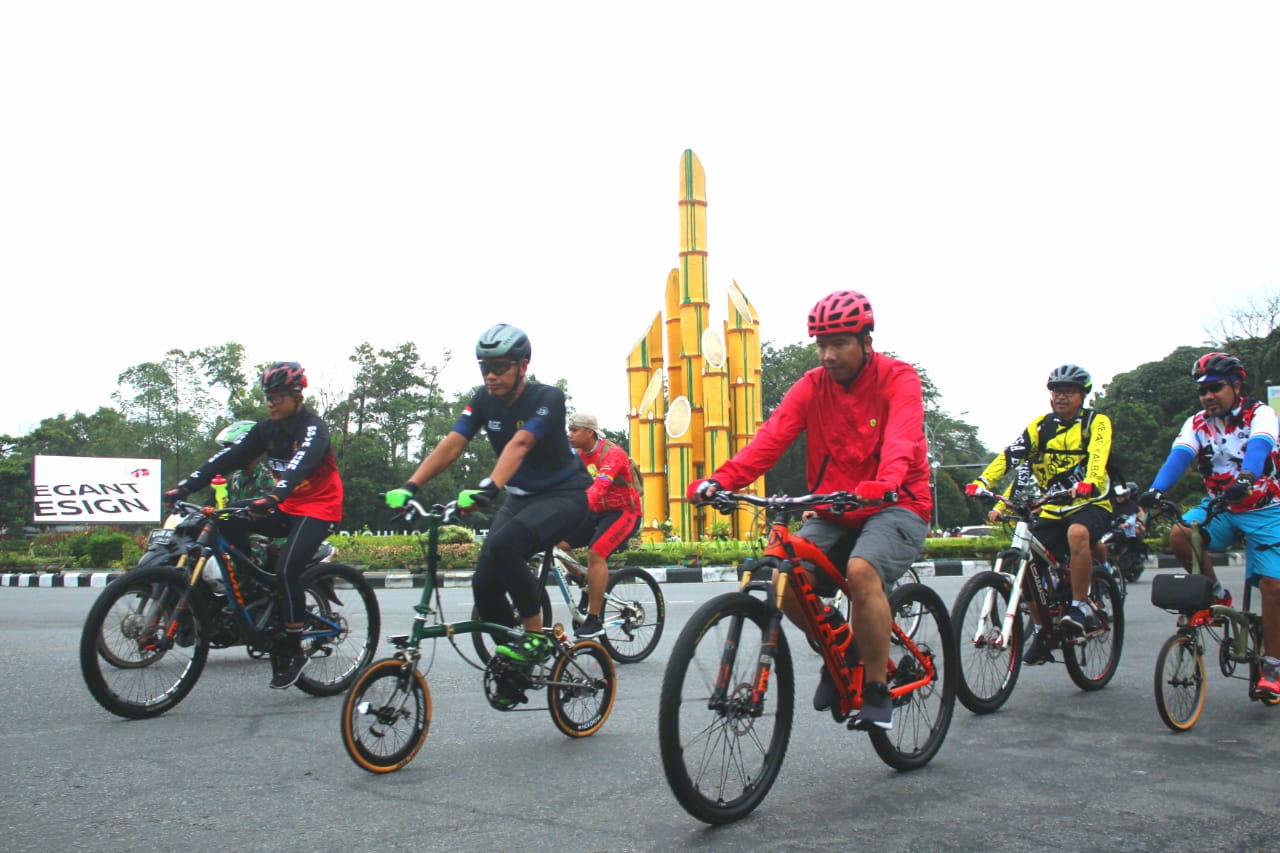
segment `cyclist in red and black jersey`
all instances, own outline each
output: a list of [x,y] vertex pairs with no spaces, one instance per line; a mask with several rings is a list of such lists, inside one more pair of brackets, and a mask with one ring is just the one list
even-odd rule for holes
[[302,648],[304,593],[300,580],[302,571],[342,517],[343,486],[330,443],[327,425],[303,405],[303,390],[307,384],[304,368],[296,362],[276,362],[264,370],[261,384],[269,414],[164,495],[168,502],[184,499],[190,493],[208,486],[213,476],[240,470],[262,455],[274,481],[274,487],[264,495],[236,503],[247,506],[252,519],[229,518],[222,524],[226,536],[240,550],[248,554],[250,531],[285,540],[275,566],[284,606],[285,648],[272,650],[273,676],[270,687],[281,689],[294,685],[309,660]]
[[541,662],[551,655],[550,643],[542,633],[539,588],[525,561],[533,553],[554,547],[580,523],[587,513],[586,491],[591,482],[580,459],[570,449],[565,430],[565,396],[557,387],[526,381],[532,347],[527,336],[515,326],[500,323],[483,332],[475,349],[484,382],[449,433],[424,459],[403,487],[387,492],[386,501],[390,508],[401,508],[420,488],[455,462],[483,427],[498,458],[489,476],[459,495],[458,504],[462,510],[491,505],[505,488],[507,497],[493,519],[477,559],[472,585],[479,616],[482,620],[512,626],[512,612],[505,596],[511,595],[527,634],[519,645],[499,645],[495,651],[520,663]]
[[585,519],[566,539],[562,546],[573,548],[588,546],[586,619],[574,629],[578,638],[597,637],[605,633],[601,615],[608,579],[608,558],[639,531],[642,518],[639,493],[633,483],[630,458],[625,450],[601,436],[596,416],[576,411],[569,419],[568,433],[571,446],[582,459],[592,479],[587,495],[589,511]]
[[[742,488],[770,469],[802,431],[807,437],[806,473],[810,491],[849,491],[872,503],[896,493],[897,502],[869,505],[837,517],[825,511],[805,521],[797,533],[823,550],[836,566],[844,565],[852,594],[852,625],[865,665],[866,693],[855,726],[892,728],[892,704],[885,684],[892,618],[884,587],[902,576],[922,550],[933,506],[923,426],[922,384],[913,366],[872,349],[873,313],[867,297],[855,291],[837,291],[818,301],[808,316],[808,333],[816,338],[820,366],[803,374],[748,444],[707,479],[689,484],[688,498],[695,503],[705,502],[716,490]],[[825,710],[834,699],[834,684],[824,668],[813,702],[816,710]],[[802,628],[803,620],[796,615],[793,595],[788,589],[783,609]],[[816,576],[815,585],[824,593],[835,588]]]

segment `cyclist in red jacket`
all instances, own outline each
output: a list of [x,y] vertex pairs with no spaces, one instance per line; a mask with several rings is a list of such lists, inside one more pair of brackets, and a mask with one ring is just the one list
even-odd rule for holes
[[639,495],[633,482],[630,457],[621,447],[602,438],[596,416],[576,411],[568,420],[568,433],[570,445],[583,462],[592,478],[587,494],[589,512],[581,524],[567,537],[561,547],[575,548],[589,546],[588,556],[585,619],[574,631],[577,638],[594,638],[606,633],[601,618],[608,577],[607,559],[639,531],[643,514]]
[[[804,522],[798,533],[821,548],[837,566],[844,564],[852,593],[852,627],[864,659],[866,691],[855,726],[892,728],[892,706],[885,683],[891,619],[885,588],[902,575],[921,552],[933,506],[923,422],[922,386],[916,370],[910,365],[872,349],[873,311],[867,297],[855,291],[836,291],[818,301],[808,316],[808,330],[816,339],[820,366],[805,373],[791,388],[748,445],[706,479],[689,484],[688,498],[701,504],[719,489],[739,490],[767,471],[802,432],[807,436],[806,477],[811,492],[845,490],[874,503],[896,495],[896,502],[877,503],[837,517],[823,511]],[[814,708],[824,711],[834,699],[834,685],[824,668],[814,699]],[[804,627],[789,589],[783,607],[793,622]],[[812,572],[816,587],[823,593],[829,584]]]

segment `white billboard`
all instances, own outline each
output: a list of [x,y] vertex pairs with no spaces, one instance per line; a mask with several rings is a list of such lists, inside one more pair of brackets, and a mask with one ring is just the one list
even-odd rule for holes
[[160,460],[152,459],[34,456],[34,494],[33,523],[88,524],[158,523],[161,518],[161,493]]

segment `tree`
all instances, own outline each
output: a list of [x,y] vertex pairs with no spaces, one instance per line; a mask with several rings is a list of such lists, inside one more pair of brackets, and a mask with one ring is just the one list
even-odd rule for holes
[[157,457],[174,466],[171,470],[183,471],[198,461],[196,457],[209,448],[212,431],[223,409],[209,394],[193,356],[176,349],[168,352],[163,362],[148,362],[130,367],[118,377],[121,388],[111,395],[120,405],[124,416],[142,429],[143,442],[138,455]]

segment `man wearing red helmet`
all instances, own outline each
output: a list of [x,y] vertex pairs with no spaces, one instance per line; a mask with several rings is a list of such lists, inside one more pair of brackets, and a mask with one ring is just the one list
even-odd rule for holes
[[272,538],[286,538],[275,568],[284,601],[285,638],[280,648],[272,647],[273,678],[269,686],[280,689],[294,685],[311,657],[302,649],[305,603],[301,574],[342,516],[343,486],[330,443],[327,425],[303,405],[303,390],[307,384],[304,368],[296,362],[275,362],[264,370],[261,384],[269,414],[164,495],[167,503],[185,499],[187,495],[209,485],[213,476],[239,470],[263,455],[275,484],[269,492],[254,499],[237,502],[248,507],[252,520],[229,518],[221,525],[229,541],[242,553],[250,554],[249,533],[258,532]]
[[[807,436],[806,476],[810,491],[850,491],[871,502],[897,494],[897,502],[864,506],[840,517],[823,512],[803,522],[798,534],[820,547],[837,566],[844,563],[852,594],[852,627],[864,659],[866,690],[855,726],[892,728],[892,706],[885,683],[891,616],[885,588],[903,574],[919,554],[927,534],[932,502],[923,420],[922,386],[915,367],[873,350],[874,313],[867,298],[856,291],[836,291],[818,301],[808,316],[808,331],[816,339],[820,366],[805,373],[791,388],[748,445],[706,479],[689,484],[688,498],[702,504],[719,489],[735,490],[746,486],[770,469],[802,432]],[[824,667],[813,703],[818,711],[831,706],[835,688]],[[783,607],[793,622],[804,628],[789,589]],[[828,584],[814,572],[809,572],[820,591]]]
[[[1184,524],[1172,527],[1171,546],[1186,570],[1192,569],[1191,522],[1204,523],[1210,501],[1221,497],[1228,502],[1228,511],[1216,515],[1199,529],[1205,541],[1201,571],[1214,581],[1214,604],[1231,605],[1232,598],[1217,579],[1209,552],[1224,550],[1243,535],[1246,545],[1247,582],[1260,588],[1265,652],[1256,692],[1280,699],[1280,547],[1280,495],[1277,414],[1260,400],[1247,399],[1241,392],[1246,373],[1240,360],[1229,353],[1213,352],[1196,359],[1191,372],[1203,410],[1187,418],[1151,487],[1138,501],[1145,507],[1153,507],[1194,461],[1198,461],[1208,497],[1183,515]],[[1202,610],[1190,619],[1208,621],[1211,612]]]

